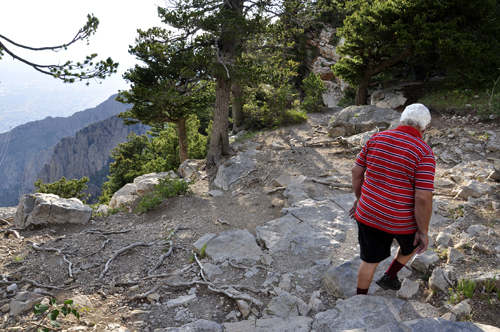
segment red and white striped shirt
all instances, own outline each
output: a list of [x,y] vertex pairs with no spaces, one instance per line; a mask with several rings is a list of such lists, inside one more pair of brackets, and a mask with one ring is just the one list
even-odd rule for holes
[[357,158],[356,165],[366,168],[364,181],[362,186],[361,197],[358,203],[355,216],[359,222],[392,234],[414,234],[417,230],[417,225],[414,214],[414,201],[415,189],[434,191],[435,160],[432,150],[422,139],[419,131],[409,126],[400,126],[395,129],[381,132],[372,136],[367,142]]

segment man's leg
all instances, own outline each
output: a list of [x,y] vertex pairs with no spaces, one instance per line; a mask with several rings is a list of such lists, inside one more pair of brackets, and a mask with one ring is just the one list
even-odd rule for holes
[[409,255],[403,255],[401,251],[401,247],[398,248],[398,253],[386,272],[386,274],[390,276],[393,280],[397,275],[397,274],[408,262],[413,256],[416,252],[417,248]]
[[358,270],[357,283],[357,294],[367,294],[369,288],[374,274],[375,270],[380,263],[369,263],[362,261],[360,265]]

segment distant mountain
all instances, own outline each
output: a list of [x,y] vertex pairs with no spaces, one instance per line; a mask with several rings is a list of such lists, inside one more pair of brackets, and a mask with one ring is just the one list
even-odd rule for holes
[[[52,154],[49,161],[40,169],[36,158],[32,159],[25,169],[23,180],[23,186],[21,192],[28,193],[32,191],[33,187],[33,182],[38,179],[41,179],[43,183],[52,183],[59,180],[64,176],[67,179],[79,179],[85,176],[90,177],[87,193],[91,195],[91,200],[87,203],[95,203],[97,198],[101,193],[100,187],[109,173],[110,151],[120,143],[125,142],[129,133],[133,132],[139,135],[145,134],[149,127],[144,125],[138,124],[131,126],[125,126],[122,119],[114,116],[104,120],[90,125],[82,129],[76,133],[75,137],[66,137],[61,139],[52,149]],[[40,170],[36,177],[32,176],[37,168]]]
[[[36,155],[37,156],[33,163],[41,166],[50,160],[51,153],[51,149],[61,138],[75,135],[76,132],[90,124],[97,122],[118,114],[127,110],[131,106],[114,101],[116,95],[113,95],[107,100],[96,107],[76,113],[69,117],[48,117],[43,120],[29,122],[14,128],[8,132],[0,134],[0,206],[14,206],[18,204],[19,193],[22,187],[24,170],[29,161]],[[39,174],[33,167],[30,171]]]

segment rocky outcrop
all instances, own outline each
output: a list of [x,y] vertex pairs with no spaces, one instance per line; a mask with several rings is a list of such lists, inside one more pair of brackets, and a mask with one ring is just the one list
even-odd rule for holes
[[[114,101],[116,95],[113,95],[106,101],[94,108],[78,112],[69,117],[64,118],[60,117],[53,118],[49,117],[43,120],[30,122],[17,127],[8,132],[0,134],[0,142],[4,143],[6,147],[5,152],[0,170],[0,206],[13,206],[17,205],[23,176],[23,171],[32,157],[40,152],[48,149],[58,142],[61,138],[74,135],[80,129],[90,124],[120,113],[125,111],[131,106]],[[31,170],[31,174],[39,172]]]
[[24,195],[21,199],[14,218],[14,223],[16,227],[23,228],[33,225],[60,224],[65,223],[86,224],[90,219],[92,214],[92,210],[89,206],[85,205],[79,200],[75,198],[65,199],[53,194],[44,194],[38,193],[33,195]]
[[[36,166],[37,161],[33,160],[26,168],[25,173],[25,183],[22,184],[25,191],[31,191],[33,182],[37,179],[41,179],[45,183],[52,183],[60,180],[63,176],[69,179],[79,179],[85,176],[90,178],[101,170],[109,165],[110,151],[120,143],[125,142],[130,132],[134,132],[140,135],[144,133],[148,127],[140,124],[129,126],[125,126],[120,118],[114,116],[86,127],[77,132],[75,137],[67,137],[62,139],[54,146],[52,155],[49,160],[41,169],[34,179],[28,176],[33,174],[31,165]],[[97,183],[89,182],[87,192],[94,198],[100,195],[100,186],[102,183],[96,179]],[[104,175],[101,181],[106,179]]]
[[350,135],[366,132],[376,128],[379,130],[385,130],[390,128],[394,128],[398,125],[400,117],[400,113],[388,108],[382,108],[374,106],[351,106],[342,110],[333,117],[328,125],[328,135],[331,137]]

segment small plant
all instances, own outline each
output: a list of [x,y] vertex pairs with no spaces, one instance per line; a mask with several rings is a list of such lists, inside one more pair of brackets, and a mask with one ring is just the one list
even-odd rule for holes
[[74,315],[78,319],[80,318],[80,314],[73,306],[73,300],[65,300],[62,306],[57,306],[57,299],[51,299],[48,305],[44,304],[36,304],[33,311],[35,315],[44,315],[42,319],[35,328],[35,332],[50,332],[52,329],[46,327],[40,328],[40,327],[47,317],[49,321],[53,328],[57,328],[61,326],[57,321],[57,317],[62,313],[65,317],[68,315]]
[[424,271],[424,272],[421,277],[422,280],[428,282],[431,276],[431,272],[429,271]]
[[459,205],[458,207],[449,210],[450,217],[453,219],[457,219],[464,216],[464,207],[463,205]]
[[175,196],[192,192],[189,189],[191,182],[187,182],[182,179],[174,179],[167,177],[159,180],[158,184],[155,185],[153,192],[143,197],[138,207],[135,212],[141,214],[148,211],[152,209],[161,203],[163,199]]
[[206,243],[200,250],[200,256],[201,258],[205,258],[206,253],[205,252],[205,251],[207,247],[208,243]]
[[476,286],[476,284],[473,280],[467,279],[460,279],[457,285],[457,292],[462,293],[466,298],[470,299],[473,297]]
[[13,263],[21,263],[23,261],[24,257],[22,256],[15,256],[12,260]]
[[485,290],[487,294],[491,293],[496,290],[498,292],[499,290],[496,285],[496,279],[497,275],[495,275],[493,279],[490,281],[491,280],[486,280],[485,283]]
[[449,304],[454,305],[458,304],[460,302],[460,298],[459,294],[455,293],[451,287],[450,289],[449,287],[448,292],[450,296],[450,297],[448,301]]

